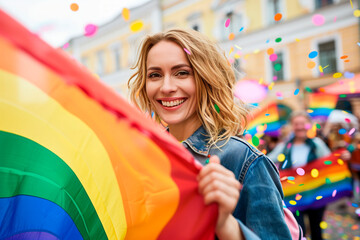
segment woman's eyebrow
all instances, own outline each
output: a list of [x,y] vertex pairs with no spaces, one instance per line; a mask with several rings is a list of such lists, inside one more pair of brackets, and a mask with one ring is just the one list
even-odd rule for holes
[[[173,70],[183,67],[186,67],[191,68],[188,64],[179,64],[174,66],[170,69]],[[161,70],[161,69],[160,67],[152,66],[153,67],[149,67],[147,70],[147,71],[152,70]]]

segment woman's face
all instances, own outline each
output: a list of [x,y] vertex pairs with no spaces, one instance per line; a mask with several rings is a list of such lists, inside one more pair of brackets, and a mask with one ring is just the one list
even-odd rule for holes
[[196,105],[197,101],[196,96],[196,91],[194,75],[193,71],[183,49],[180,46],[173,42],[167,41],[161,41],[152,47],[148,53],[146,75],[146,91],[149,99],[156,112],[160,117],[164,121],[170,126],[180,124],[193,123],[198,120],[196,112]]

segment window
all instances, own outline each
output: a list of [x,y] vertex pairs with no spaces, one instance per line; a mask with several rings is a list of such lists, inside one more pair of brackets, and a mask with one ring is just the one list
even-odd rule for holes
[[201,31],[202,16],[202,12],[196,12],[192,13],[188,16],[186,18],[187,23],[189,27],[196,31]]
[[105,71],[105,54],[103,50],[101,50],[96,53],[97,59],[97,71],[96,71],[99,76],[103,75]]
[[[235,13],[231,11],[227,13],[223,22],[221,25],[221,27],[223,34],[223,39],[227,39],[230,33],[234,33],[236,35],[241,34],[240,29],[245,26],[244,25],[243,18],[241,14],[237,13]],[[225,29],[224,25],[228,18],[229,20],[230,18],[230,23],[228,27],[226,28]]]
[[273,61],[271,67],[272,65],[272,74],[274,81],[276,78],[276,81],[283,81],[284,79],[284,68],[283,53],[281,52],[277,52],[277,57],[276,61]]
[[322,67],[323,69],[323,73],[326,74],[333,73],[337,72],[337,65],[335,47],[335,41],[333,40],[331,41],[325,42],[318,45],[319,53],[319,63]]
[[196,24],[195,23],[192,27],[193,30],[198,31],[199,31],[199,26]]
[[316,0],[315,3],[315,8],[318,9],[326,6],[329,5],[333,4],[334,1],[332,0]]
[[112,50],[114,62],[114,67],[115,65],[114,70],[116,71],[120,70],[120,51],[119,47],[114,47]]
[[270,24],[276,23],[276,21],[274,19],[275,14],[283,12],[281,10],[281,5],[280,7],[281,0],[267,0],[267,23]]

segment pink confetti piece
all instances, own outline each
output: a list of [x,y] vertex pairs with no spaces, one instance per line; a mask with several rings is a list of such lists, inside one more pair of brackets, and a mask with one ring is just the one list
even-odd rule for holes
[[312,21],[314,25],[319,26],[323,25],[325,23],[325,19],[323,15],[317,14],[316,14],[312,17]]
[[85,27],[85,36],[90,37],[94,35],[95,35],[95,34],[97,31],[97,26],[93,24],[87,24]]
[[335,197],[337,192],[337,190],[334,190],[332,194],[332,197]]
[[225,27],[227,28],[229,26],[230,22],[230,18],[228,18],[225,23]]
[[191,52],[185,48],[184,47],[184,51],[188,54],[191,55]]
[[69,43],[65,43],[62,48],[65,49],[69,47]]
[[333,21],[336,22],[337,18],[336,16],[335,16]]
[[296,171],[298,175],[303,176],[305,174],[305,170],[302,168],[297,168]]
[[278,54],[271,54],[269,57],[270,61],[274,62],[275,61],[276,61],[278,56],[276,55]]
[[349,135],[351,135],[355,132],[355,128],[353,128],[349,131]]

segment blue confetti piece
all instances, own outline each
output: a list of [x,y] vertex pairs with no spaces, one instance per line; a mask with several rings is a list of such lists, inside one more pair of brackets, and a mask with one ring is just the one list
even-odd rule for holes
[[243,27],[241,27],[239,31],[240,32],[245,28]]
[[295,177],[291,176],[288,176],[287,179],[290,180],[295,180]]
[[354,78],[355,74],[351,72],[345,72],[344,75],[344,77],[349,79]]
[[297,89],[294,91],[294,95],[298,95],[299,91],[299,89]]
[[340,128],[338,132],[340,133],[338,134],[345,134],[346,133],[346,129],[342,128],[341,129]]
[[356,208],[360,207],[359,206],[358,204],[354,203],[352,203],[352,206]]
[[266,113],[265,116],[270,116],[270,114]]
[[[266,43],[269,43],[270,39],[268,39],[267,38]],[[360,46],[360,45],[359,44],[359,46]]]
[[287,164],[287,160],[285,160],[284,165],[283,163],[282,169],[284,169],[285,168]]
[[357,46],[360,46],[360,42],[356,43],[359,45]]
[[310,52],[308,56],[310,56],[308,57],[312,59],[318,56],[318,52],[317,51],[314,51]]

